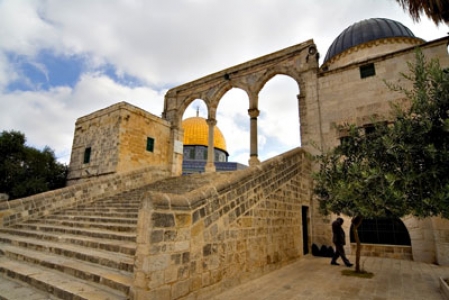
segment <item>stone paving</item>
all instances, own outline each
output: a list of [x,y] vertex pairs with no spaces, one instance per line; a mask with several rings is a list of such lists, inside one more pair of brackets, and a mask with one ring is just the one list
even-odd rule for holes
[[[374,273],[374,277],[369,279],[344,276],[340,272],[348,267],[330,265],[330,259],[308,255],[296,262],[281,269],[238,286],[212,298],[214,300],[231,300],[235,299],[256,300],[340,300],[362,299],[371,300],[394,300],[398,299],[416,300],[420,299],[431,300],[439,300],[444,299],[440,292],[439,277],[449,277],[449,266],[445,267],[405,260],[370,257],[361,257],[362,269]],[[354,261],[354,257],[349,257],[350,261]]]

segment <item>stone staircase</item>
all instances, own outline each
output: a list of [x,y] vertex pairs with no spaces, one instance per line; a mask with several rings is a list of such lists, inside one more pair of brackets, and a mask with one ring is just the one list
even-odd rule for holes
[[139,206],[143,193],[148,190],[165,193],[181,194],[229,177],[228,173],[211,173],[209,174],[198,174],[170,178],[150,184],[142,188],[122,193],[115,196],[72,208],[41,218],[18,223],[12,226],[0,228],[0,300],[24,299],[31,300],[56,299],[110,299],[127,299],[133,278],[137,226]]
[[134,259],[136,248],[136,231],[140,198],[143,190],[137,190],[62,211],[44,218],[26,221],[10,227],[0,228],[0,271],[2,275],[0,286],[0,299],[128,299],[128,294],[133,279]]

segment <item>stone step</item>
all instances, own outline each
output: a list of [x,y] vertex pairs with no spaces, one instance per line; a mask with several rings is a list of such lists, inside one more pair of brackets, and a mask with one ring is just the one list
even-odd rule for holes
[[70,209],[64,210],[66,211],[56,213],[55,215],[67,213],[66,214],[76,215],[89,216],[110,217],[114,217],[133,218],[137,218],[138,216],[138,212],[137,210],[129,212],[119,212],[115,211],[115,212],[101,210],[97,211],[93,210],[94,209],[86,210],[87,209],[82,210]]
[[89,211],[103,213],[101,212],[108,213],[138,213],[138,208],[127,208],[117,207],[119,208],[111,207],[100,207],[84,206],[81,206],[71,209],[66,210],[69,211],[76,211],[80,212]]
[[42,291],[36,289],[23,282],[18,281],[8,277],[4,275],[0,275],[0,300],[16,300],[20,299],[33,300],[54,300],[59,299],[54,296]]
[[81,221],[66,219],[61,219],[43,218],[45,219],[30,220],[25,223],[38,226],[43,225],[49,225],[64,226],[76,228],[92,228],[105,229],[118,232],[136,232],[137,223],[133,224],[111,223],[103,223],[95,222]]
[[[106,239],[119,240],[129,242],[136,242],[136,232],[118,232],[110,230],[101,229],[95,228],[78,228],[66,226],[59,226],[48,224],[40,224],[20,223],[8,228],[17,229],[28,230],[66,234],[88,237],[101,238]],[[0,230],[4,230],[5,228],[0,229]]]
[[47,241],[57,243],[69,244],[81,246],[83,247],[96,249],[133,256],[136,254],[136,242],[127,242],[115,240],[87,237],[83,237],[65,234],[57,234],[24,230],[20,230],[9,228],[5,229],[0,229],[0,242],[8,244],[21,245],[19,244],[29,243],[33,241]]
[[54,269],[58,271],[75,277],[79,279],[86,280],[100,284],[121,292],[128,294],[132,281],[132,273],[121,271],[120,273],[118,270],[67,257],[62,257],[51,253],[41,252],[9,245],[0,245],[0,251],[7,257],[20,261],[42,266],[50,269]]
[[46,241],[40,241],[32,239],[22,240],[23,241],[17,240],[11,240],[11,244],[6,243],[0,244],[0,251],[4,251],[4,249],[11,249],[7,247],[21,247],[27,250],[34,251],[38,251],[55,254],[61,256],[78,259],[95,264],[112,268],[122,271],[133,272],[134,266],[134,256],[127,255],[113,252],[109,252],[104,250],[81,247],[77,245],[68,244]]
[[138,209],[140,205],[140,201],[138,202],[121,202],[103,201],[97,201],[99,202],[94,202],[87,204],[83,204],[76,207],[83,207],[87,208],[91,207],[104,208],[131,208]]
[[[6,257],[0,257],[0,273],[9,277],[26,283],[30,286],[37,289],[48,293],[55,296],[60,299],[111,300],[124,300],[128,299],[127,294],[93,282],[88,282],[58,271],[35,265],[29,263],[16,261]],[[0,290],[0,295],[7,294]]]
[[136,218],[118,217],[106,217],[93,215],[91,216],[78,215],[68,214],[57,214],[59,215],[54,215],[45,217],[45,220],[67,220],[84,221],[91,222],[106,223],[129,224],[137,224],[138,219]]

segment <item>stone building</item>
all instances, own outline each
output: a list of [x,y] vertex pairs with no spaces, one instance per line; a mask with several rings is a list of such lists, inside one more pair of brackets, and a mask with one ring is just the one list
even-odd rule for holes
[[76,122],[70,162],[70,171],[68,175],[68,185],[110,174],[125,172],[147,166],[166,165],[170,152],[170,123],[152,114],[125,102],[121,102],[92,113],[86,116],[79,118]]
[[[327,51],[323,63],[319,65],[319,52],[312,40],[279,51],[227,69],[171,89],[166,94],[162,119],[126,103],[120,103],[77,120],[70,166],[69,182],[78,182],[96,176],[129,170],[148,165],[168,165],[173,175],[196,172],[199,168],[192,165],[194,160],[201,159],[201,171],[210,172],[221,171],[218,164],[227,162],[228,155],[224,138],[216,125],[216,110],[223,95],[232,88],[243,89],[248,95],[248,110],[250,125],[250,166],[257,166],[260,162],[258,158],[257,141],[258,93],[271,78],[278,74],[290,76],[297,82],[300,92],[297,96],[302,149],[316,154],[317,148],[326,149],[336,146],[345,134],[336,129],[338,124],[355,123],[361,128],[370,128],[373,116],[382,119],[388,118],[391,101],[401,101],[403,96],[390,91],[383,80],[394,83],[400,82],[400,73],[408,73],[407,63],[414,60],[415,48],[419,47],[427,58],[437,58],[442,66],[449,66],[448,37],[428,42],[415,36],[408,28],[396,21],[378,18],[361,21],[348,27],[336,38]],[[368,255],[386,255],[449,265],[449,241],[445,237],[449,231],[447,222],[436,218],[423,220],[407,217],[402,220],[391,220],[391,224],[395,224],[402,241],[395,245],[366,247]],[[310,215],[313,234],[310,240],[318,245],[330,245],[329,221],[311,209]],[[185,110],[195,99],[201,99],[207,104],[208,119],[196,117],[181,120]],[[308,205],[313,208],[313,201]]]

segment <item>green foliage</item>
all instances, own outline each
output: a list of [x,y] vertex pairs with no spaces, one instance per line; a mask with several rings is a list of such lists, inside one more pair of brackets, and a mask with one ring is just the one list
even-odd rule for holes
[[343,213],[349,216],[362,216],[367,218],[380,217],[400,217],[410,213],[419,217],[440,215],[445,218],[449,218],[449,177],[447,173],[449,166],[449,75],[440,68],[438,61],[425,62],[422,52],[417,52],[415,64],[409,64],[411,75],[402,75],[413,82],[413,90],[406,90],[401,87],[390,85],[391,90],[403,92],[410,102],[408,108],[392,107],[395,118],[393,124],[376,123],[375,130],[367,134],[355,125],[347,124],[349,134],[339,146],[317,157],[321,169],[314,176],[316,183],[314,191],[319,198],[321,213]]
[[24,197],[38,193],[59,188],[65,186],[67,171],[67,166],[57,162],[53,151],[47,147],[41,151],[25,145],[26,140],[24,134],[16,131],[3,131],[0,135],[0,156],[2,159],[0,162],[0,192],[8,194],[10,199],[14,199]]

